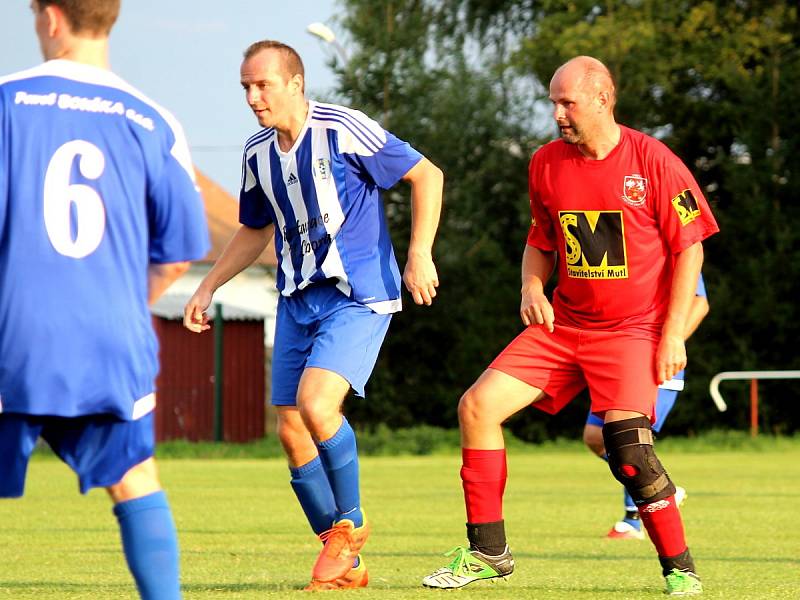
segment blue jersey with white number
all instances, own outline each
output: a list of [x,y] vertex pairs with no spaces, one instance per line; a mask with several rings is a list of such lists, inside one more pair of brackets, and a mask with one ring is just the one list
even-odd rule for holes
[[264,129],[250,138],[245,144],[240,202],[240,222],[250,227],[262,228],[274,222],[276,250],[279,262],[277,287],[285,297],[316,282],[332,279],[345,295],[379,313],[400,311],[400,276],[386,222],[380,191],[391,187],[421,160],[422,156],[407,143],[397,138],[361,112],[340,106],[310,101],[306,121],[293,147],[285,153],[279,148],[275,129]]
[[140,417],[154,408],[154,383],[157,372],[157,343],[147,305],[149,265],[202,258],[208,250],[208,233],[201,199],[196,189],[188,148],[181,127],[171,115],[109,71],[57,59],[0,80],[0,408],[2,412],[72,417],[107,412],[128,420]]

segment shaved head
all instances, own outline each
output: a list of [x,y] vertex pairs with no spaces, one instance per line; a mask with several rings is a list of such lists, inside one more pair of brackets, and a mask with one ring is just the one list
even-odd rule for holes
[[590,56],[578,56],[569,60],[557,69],[551,81],[561,78],[572,83],[576,87],[590,96],[607,91],[611,100],[610,105],[612,112],[616,101],[616,87],[612,76],[608,68],[599,60]]
[[600,147],[612,147],[619,138],[619,130],[614,118],[614,109],[616,101],[615,85],[610,70],[600,61],[590,56],[578,56],[566,62],[557,69],[550,82],[550,99],[553,104],[553,115],[563,140],[568,143],[578,145],[585,155],[601,155],[604,151],[596,152]]

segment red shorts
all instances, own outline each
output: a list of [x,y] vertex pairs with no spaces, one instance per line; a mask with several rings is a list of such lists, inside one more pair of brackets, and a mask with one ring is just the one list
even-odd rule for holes
[[636,411],[650,417],[651,421],[655,421],[655,405],[658,389],[655,366],[655,354],[659,340],[654,335],[639,331],[596,331],[556,325],[552,334],[541,326],[529,326],[502,351],[489,367],[505,373],[543,391],[545,396],[533,405],[550,414],[555,414],[571,401],[576,394],[588,386],[591,397],[591,412],[601,414],[612,409]]

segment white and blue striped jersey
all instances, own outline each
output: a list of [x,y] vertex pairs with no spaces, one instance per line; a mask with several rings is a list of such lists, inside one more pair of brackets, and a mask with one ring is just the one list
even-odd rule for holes
[[208,251],[208,231],[184,133],[174,117],[109,71],[65,60],[55,60],[0,79],[0,412],[74,417],[102,413],[135,420],[153,409],[158,347],[147,304],[149,264],[179,262],[203,257]]
[[307,119],[293,147],[287,152],[281,151],[274,128],[263,129],[246,141],[243,157],[243,173],[240,197],[240,223],[256,229],[275,223],[275,241],[278,263],[277,286],[282,295],[288,296],[314,283],[330,280],[347,296],[379,313],[392,313],[401,309],[400,276],[387,226],[380,190],[390,188],[423,158],[421,154],[359,111],[336,105],[310,101]]

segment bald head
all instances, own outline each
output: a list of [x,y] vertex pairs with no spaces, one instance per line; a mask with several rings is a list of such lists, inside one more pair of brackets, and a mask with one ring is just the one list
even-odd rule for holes
[[619,130],[614,118],[614,107],[616,99],[615,87],[611,74],[605,65],[597,59],[587,56],[579,56],[570,60],[557,69],[550,83],[550,99],[553,104],[553,115],[563,140],[568,143],[578,145],[583,153],[588,156],[598,156],[603,154],[603,148],[613,147],[619,138]]
[[551,89],[557,81],[561,86],[579,90],[591,97],[598,94],[607,93],[610,101],[609,108],[612,114],[616,100],[616,87],[611,74],[607,67],[599,60],[590,56],[578,56],[569,60],[557,69],[551,81]]

